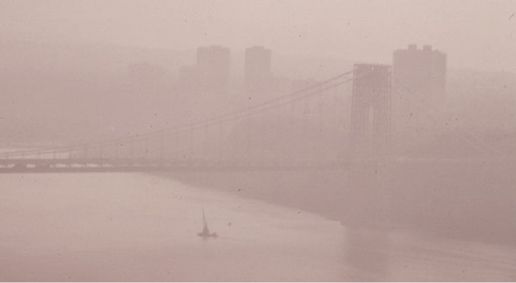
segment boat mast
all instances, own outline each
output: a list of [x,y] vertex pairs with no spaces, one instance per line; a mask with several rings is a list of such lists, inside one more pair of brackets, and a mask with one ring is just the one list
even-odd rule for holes
[[204,208],[202,209],[203,221],[204,227],[208,228],[207,227],[207,220],[206,220]]

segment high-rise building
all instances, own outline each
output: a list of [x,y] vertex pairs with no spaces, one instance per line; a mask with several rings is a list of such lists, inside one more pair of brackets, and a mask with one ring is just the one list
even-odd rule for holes
[[271,50],[266,48],[262,46],[254,46],[246,49],[245,52],[245,59],[244,68],[245,84],[248,91],[262,91],[266,90],[271,87],[272,79],[271,62],[272,54]]
[[402,130],[407,126],[421,126],[428,115],[442,107],[445,100],[446,74],[446,54],[434,49],[429,45],[424,45],[422,49],[418,49],[416,45],[409,45],[407,49],[400,49],[395,51],[393,55],[393,89],[394,97],[393,106],[395,111],[396,127]]
[[199,85],[203,91],[208,91],[223,92],[227,91],[230,75],[230,61],[231,63],[230,49],[222,46],[215,46],[199,47],[197,50],[197,57],[196,70],[198,73]]
[[189,91],[193,91],[198,90],[197,85],[198,87],[198,82],[199,78],[196,66],[189,65],[187,66],[183,66],[179,68],[178,75],[178,86],[183,90]]

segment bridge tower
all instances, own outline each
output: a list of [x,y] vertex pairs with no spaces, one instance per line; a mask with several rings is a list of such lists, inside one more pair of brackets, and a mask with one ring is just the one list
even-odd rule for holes
[[383,156],[388,154],[390,146],[391,122],[391,67],[387,65],[367,64],[355,64],[353,71],[353,84],[352,88],[350,146],[351,154],[352,158],[371,158]]

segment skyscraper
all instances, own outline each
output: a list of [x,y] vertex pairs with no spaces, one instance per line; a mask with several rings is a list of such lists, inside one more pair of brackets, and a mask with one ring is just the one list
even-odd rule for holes
[[395,109],[397,128],[402,130],[408,126],[421,126],[431,113],[441,108],[445,100],[446,72],[446,55],[440,51],[432,49],[431,45],[424,45],[422,49],[418,49],[416,45],[409,45],[407,49],[400,49],[395,51],[393,55],[393,89],[394,97],[393,106]]
[[271,60],[272,54],[271,50],[266,48],[262,46],[254,46],[246,49],[245,52],[244,74],[245,78],[245,84],[248,91],[264,91],[270,88],[272,81]]
[[199,85],[203,91],[226,92],[228,87],[230,74],[230,49],[222,46],[212,45],[214,46],[200,47],[197,50],[197,58],[196,69],[198,73]]

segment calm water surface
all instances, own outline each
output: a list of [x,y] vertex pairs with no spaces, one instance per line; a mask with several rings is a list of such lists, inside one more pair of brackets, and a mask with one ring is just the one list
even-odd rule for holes
[[[6,280],[218,280],[339,280],[346,276],[342,264],[343,228],[338,223],[299,211],[286,209],[261,202],[238,198],[231,195],[188,187],[180,183],[142,174],[121,174],[0,174],[0,218],[2,225],[0,232],[0,279]],[[201,210],[205,208],[210,228],[220,236],[216,239],[203,240],[195,235],[202,229]]]
[[[374,235],[364,242],[361,235],[352,237],[340,223],[298,210],[273,205],[260,201],[241,198],[234,194],[187,186],[176,181],[143,174],[124,173],[102,174],[0,174],[0,280],[57,281],[138,281],[191,281],[233,281],[264,281],[407,280],[469,280],[516,280],[516,248],[477,243],[425,238],[399,232]],[[210,228],[220,236],[216,239],[203,240],[195,235],[202,229],[202,208],[206,211]]]

